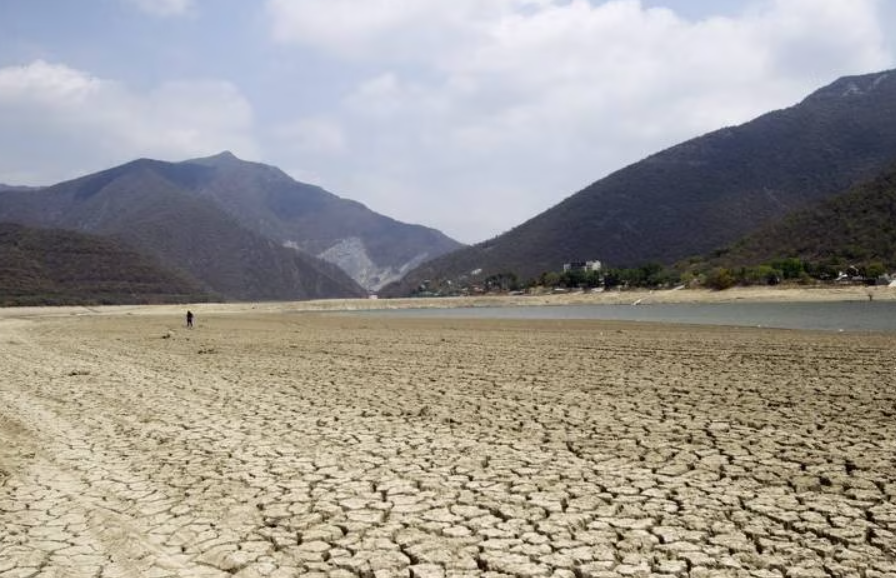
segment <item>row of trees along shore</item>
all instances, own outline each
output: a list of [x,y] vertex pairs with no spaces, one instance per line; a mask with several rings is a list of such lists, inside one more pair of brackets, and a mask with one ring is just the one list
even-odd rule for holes
[[691,262],[668,267],[653,262],[632,268],[604,268],[598,271],[578,269],[559,272],[545,272],[536,278],[522,282],[514,272],[506,272],[490,275],[478,282],[443,284],[421,286],[414,294],[420,296],[478,293],[501,293],[534,290],[538,288],[574,290],[645,288],[661,289],[680,286],[699,287],[722,290],[737,286],[777,285],[783,283],[807,285],[833,283],[872,284],[896,267],[896,263],[870,262],[853,266],[835,258],[821,262],[812,262],[796,258],[785,258],[754,266],[712,266],[702,262]]

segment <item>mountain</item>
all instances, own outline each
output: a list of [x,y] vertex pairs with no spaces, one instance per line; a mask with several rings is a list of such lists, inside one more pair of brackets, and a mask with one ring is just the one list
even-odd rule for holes
[[59,228],[121,238],[136,250],[153,257],[167,267],[184,273],[200,283],[204,290],[235,300],[278,300],[361,296],[366,292],[336,266],[301,252],[286,248],[279,243],[243,226],[220,206],[185,187],[181,182],[201,177],[205,168],[200,165],[171,163],[142,159],[104,171],[36,190],[15,190],[0,192],[0,220],[38,227]]
[[164,269],[159,262],[109,238],[62,230],[38,229],[0,222],[0,306],[22,305],[119,304],[188,302],[207,301],[212,297],[187,276]]
[[37,190],[42,187],[17,186],[0,183],[0,192],[11,191],[20,191]]
[[[875,178],[854,187],[846,193],[818,203],[809,208],[797,211],[778,221],[773,222],[722,250],[717,251],[702,264],[709,266],[736,267],[761,265],[782,258],[796,258],[810,263],[833,264],[844,270],[848,265],[866,265],[879,262],[889,270],[896,268],[896,163]],[[691,265],[700,265],[692,260]]]
[[463,246],[436,230],[417,225],[405,224],[379,214],[356,202],[341,198],[321,188],[296,181],[276,167],[243,161],[228,152],[211,157],[193,160],[165,167],[167,178],[196,193],[202,198],[213,201],[246,228],[289,247],[296,248],[339,266],[368,291],[375,291],[388,283],[399,279],[410,270],[426,261],[457,249]]
[[522,280],[534,277],[545,271],[558,271],[564,262],[598,260],[616,267],[634,266],[649,262],[670,264],[691,255],[703,254],[737,240],[770,221],[830,197],[882,171],[896,156],[896,72],[886,72],[841,78],[789,108],[769,113],[742,125],[722,129],[672,147],[622,169],[598,181],[501,236],[430,261],[408,274],[402,281],[383,290],[384,295],[408,294],[426,280],[472,281],[503,272],[515,272]]

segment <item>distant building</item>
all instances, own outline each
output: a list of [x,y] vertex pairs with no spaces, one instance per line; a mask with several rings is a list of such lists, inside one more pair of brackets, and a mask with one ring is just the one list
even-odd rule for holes
[[563,264],[563,272],[574,271],[599,271],[603,268],[601,262],[597,260],[590,261],[582,261],[566,263]]

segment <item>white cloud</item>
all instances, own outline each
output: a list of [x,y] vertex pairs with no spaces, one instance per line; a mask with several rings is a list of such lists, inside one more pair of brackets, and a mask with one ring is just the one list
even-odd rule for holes
[[752,26],[754,38],[774,56],[773,63],[779,75],[791,74],[803,77],[816,77],[827,74],[832,69],[866,72],[855,67],[864,63],[882,65],[888,65],[892,62],[886,52],[881,25],[881,6],[878,0],[849,1],[845,0],[779,0],[769,3],[767,12],[754,15],[747,23]]
[[[175,160],[229,149],[243,157],[267,162],[396,218],[434,226],[464,241],[477,241],[515,226],[607,173],[685,139],[795,103],[811,91],[842,75],[894,67],[894,7],[888,0],[518,0],[266,0],[259,20],[246,8],[199,13],[197,0],[118,0],[160,16],[196,15],[198,19],[166,41],[165,52],[139,36],[146,22],[132,17],[134,43],[108,47],[104,34],[56,45],[65,36],[39,37],[14,30],[0,48],[4,63],[31,63],[0,69],[0,182],[40,185],[143,156]],[[82,68],[33,60],[39,57],[56,61],[64,53]],[[260,23],[267,25],[272,44],[256,44]],[[203,69],[226,81],[189,78]],[[187,80],[152,81],[175,71]],[[90,73],[127,65],[127,73]],[[688,8],[687,16],[657,5]]]
[[193,0],[123,0],[126,2],[149,14],[163,17],[184,15],[189,13],[193,8]]
[[40,103],[59,106],[78,106],[103,90],[108,84],[99,79],[64,66],[49,64],[41,60],[26,66],[17,66],[0,69],[0,102],[7,103],[32,99]]
[[[446,214],[438,202],[420,203],[425,195],[457,195],[456,205],[481,207],[494,233],[507,229],[611,171],[682,140],[794,103],[812,90],[845,74],[869,72],[894,65],[893,55],[885,49],[877,0],[753,0],[735,15],[687,19],[666,8],[647,8],[638,0],[493,0],[485,3],[478,0],[268,0],[273,36],[279,43],[311,46],[336,62],[346,59],[374,73],[358,82],[342,103],[341,115],[352,146],[356,173],[365,175],[369,205],[384,212],[403,212],[404,207],[417,204],[426,223],[445,222]],[[446,231],[468,241],[484,237],[480,224]],[[508,205],[534,211],[509,222]],[[343,190],[353,193],[347,176]]]
[[308,117],[286,124],[275,127],[272,131],[271,136],[277,143],[276,148],[281,150],[285,148],[297,156],[305,156],[312,154],[339,156],[348,151],[348,145],[342,128],[337,121],[323,117]]
[[[470,32],[469,26],[476,26],[482,15],[501,11],[505,5],[525,3],[525,0],[491,0],[484,2],[477,0],[454,0],[450,2],[438,0],[268,0],[267,7],[275,40],[285,43],[297,43],[317,47],[326,51],[356,57],[379,57],[387,53],[393,58],[419,60],[437,51],[447,49],[450,43]],[[373,47],[376,52],[368,52]]]
[[[64,65],[36,61],[28,65],[0,69],[0,148],[7,151],[0,161],[0,182],[23,184],[47,184],[86,172],[108,168],[111,164],[144,157],[178,160],[228,150],[256,159],[258,149],[253,136],[253,114],[251,106],[235,87],[225,82],[211,81],[172,82],[164,84],[144,94],[135,92],[118,82],[101,79]],[[54,159],[51,167],[38,165],[40,158]]]

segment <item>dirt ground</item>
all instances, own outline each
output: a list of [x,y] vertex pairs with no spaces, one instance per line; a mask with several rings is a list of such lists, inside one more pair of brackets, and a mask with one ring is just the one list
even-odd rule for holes
[[183,329],[181,308],[114,308],[106,310],[11,311],[0,316],[0,577],[278,577],[605,576],[896,577],[896,334],[851,334],[573,321],[508,321],[405,319],[202,306],[193,331]]

